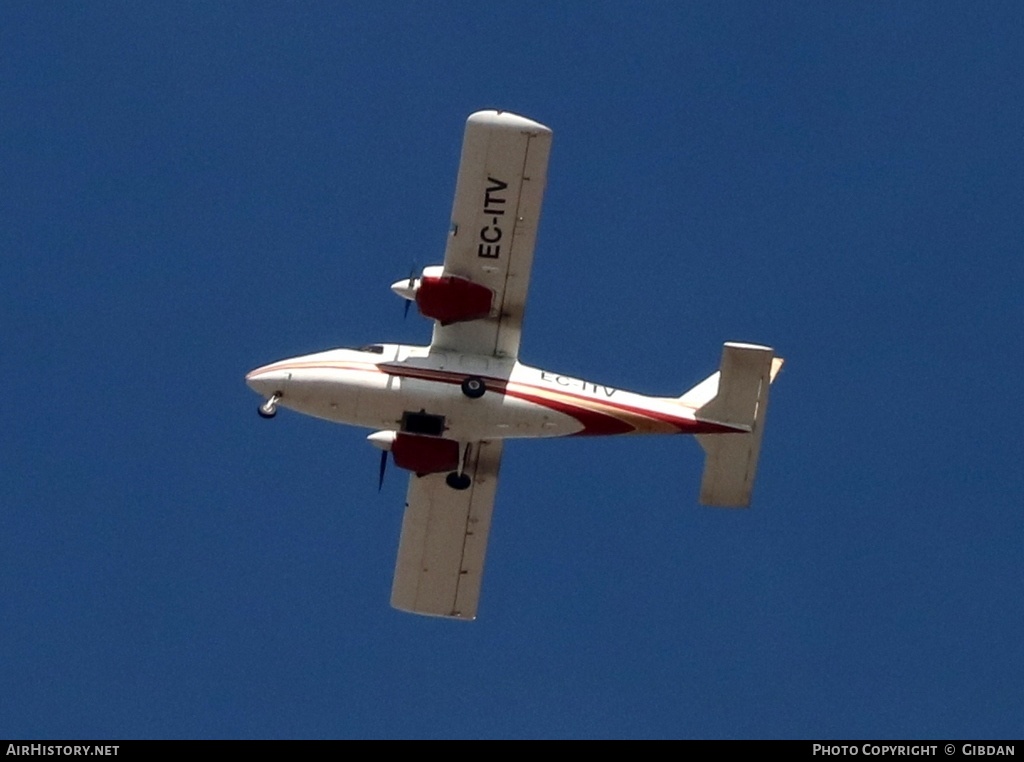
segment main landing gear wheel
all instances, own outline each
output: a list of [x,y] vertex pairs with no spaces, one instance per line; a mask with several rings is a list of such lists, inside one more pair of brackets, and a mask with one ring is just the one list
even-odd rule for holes
[[461,390],[466,396],[472,399],[476,399],[482,397],[486,391],[486,386],[484,380],[476,376],[472,376],[465,379],[461,384]]
[[269,419],[275,417],[277,410],[277,404],[281,397],[281,393],[277,392],[272,395],[264,404],[258,407],[258,413],[262,418]]
[[446,484],[452,489],[460,491],[467,489],[471,483],[470,477],[466,473],[452,472],[446,476]]

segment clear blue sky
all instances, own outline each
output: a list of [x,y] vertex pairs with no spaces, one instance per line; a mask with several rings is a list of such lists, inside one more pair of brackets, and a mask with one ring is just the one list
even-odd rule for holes
[[[0,6],[0,263],[4,432],[0,448],[0,738],[555,737],[1020,738],[1024,729],[1024,448],[1015,412],[1024,364],[1021,254],[1024,162],[1024,11],[1019,3],[622,3],[32,3]],[[736,513],[697,506],[702,451],[683,437],[523,442],[506,447],[478,622],[468,624],[411,617],[387,606],[406,483],[397,469],[377,494],[377,455],[363,432],[285,413],[262,422],[243,374],[278,357],[374,341],[428,342],[430,328],[387,289],[413,266],[441,262],[465,116],[488,106],[516,111],[553,127],[555,137],[520,357],[527,363],[638,391],[676,395],[715,369],[723,340],[771,343],[789,362],[775,386],[753,509]]]

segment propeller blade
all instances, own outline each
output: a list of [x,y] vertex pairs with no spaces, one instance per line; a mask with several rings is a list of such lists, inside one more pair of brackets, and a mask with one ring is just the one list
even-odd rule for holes
[[[408,283],[408,289],[411,291],[414,287],[418,269],[418,266],[414,263],[410,271]],[[407,319],[411,302],[410,300],[406,300],[405,303],[403,315],[403,320]]]
[[384,480],[385,473],[387,465],[387,458],[388,454],[387,450],[383,450],[381,456],[379,471],[378,492],[381,491]]

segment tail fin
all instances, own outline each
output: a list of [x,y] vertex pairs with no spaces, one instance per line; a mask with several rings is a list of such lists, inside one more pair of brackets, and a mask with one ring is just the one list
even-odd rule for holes
[[742,433],[704,434],[696,436],[706,454],[700,498],[703,505],[726,507],[745,507],[749,505],[757,466],[767,407],[769,387],[782,366],[783,359],[774,357],[773,349],[762,346],[729,342],[724,345],[719,371],[683,395],[679,401],[696,409],[697,420],[731,426],[740,429]]

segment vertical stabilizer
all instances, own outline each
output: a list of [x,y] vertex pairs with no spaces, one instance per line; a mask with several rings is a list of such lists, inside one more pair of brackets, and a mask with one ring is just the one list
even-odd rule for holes
[[757,467],[770,386],[784,361],[774,356],[774,349],[762,346],[729,342],[724,345],[719,372],[710,377],[680,398],[681,402],[695,407],[697,420],[731,426],[741,430],[735,433],[705,434],[696,436],[706,454],[699,501],[704,505],[726,507],[749,507]]

